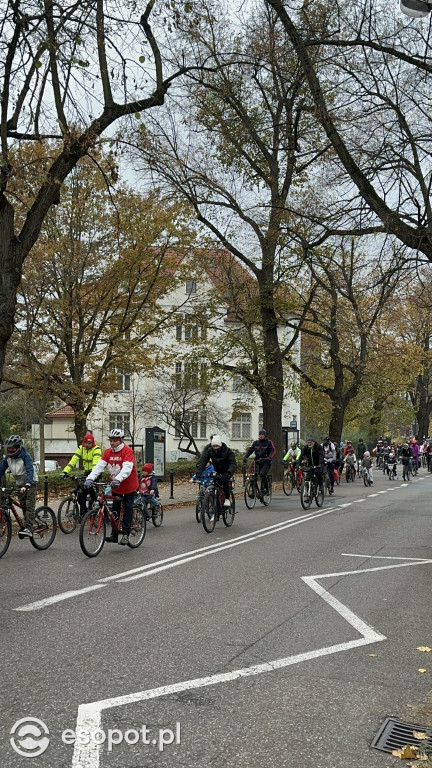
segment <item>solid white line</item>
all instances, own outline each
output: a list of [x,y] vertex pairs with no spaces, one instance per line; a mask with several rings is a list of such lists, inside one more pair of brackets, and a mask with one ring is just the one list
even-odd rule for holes
[[349,503],[340,504],[339,507],[341,508],[345,508],[351,506],[353,502],[349,502]]
[[[152,569],[161,565],[191,556],[201,552],[207,552],[224,546],[224,543],[219,542],[185,552],[157,561],[106,577],[99,579],[99,581],[104,582],[115,580],[147,570]],[[253,532],[236,537],[228,542],[235,541],[243,541],[255,536],[258,533],[269,531],[270,532],[277,532],[282,528],[299,523],[304,522],[335,510],[335,506],[331,508],[327,508],[322,512],[318,509],[300,516],[289,521],[283,521]]]
[[390,565],[374,567],[375,568],[362,569],[347,571],[339,571],[334,573],[324,574],[320,574],[308,577],[312,579],[318,579],[350,575],[369,573],[394,569],[419,565],[430,564],[432,563],[432,559],[422,560],[411,562],[407,562]]
[[364,498],[360,498],[362,499],[357,499],[352,502],[353,503],[360,503],[366,501],[366,499]]
[[41,609],[45,607],[79,595],[102,588],[107,585],[99,584],[62,593],[13,609],[15,611],[33,611]]
[[217,554],[225,550],[241,545],[253,542],[260,538],[278,533],[281,531],[319,517],[324,516],[334,511],[334,507],[319,513],[315,513],[313,517],[301,518],[281,524],[277,529],[258,531],[248,535],[247,538],[243,536],[225,543],[219,545],[209,551],[199,552],[167,564],[154,567],[153,569],[139,572],[125,578],[117,578],[118,583],[125,583],[156,574],[210,555]]
[[426,562],[430,562],[430,560],[425,558],[396,557],[396,556],[371,555],[368,554],[341,553],[341,556],[356,557],[363,558],[378,559],[401,560],[405,561]]

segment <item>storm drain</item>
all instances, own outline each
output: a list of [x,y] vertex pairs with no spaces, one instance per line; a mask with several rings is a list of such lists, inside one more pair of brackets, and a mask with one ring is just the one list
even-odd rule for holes
[[[417,746],[423,750],[432,748],[432,729],[416,724],[402,722],[396,719],[388,717],[384,722],[380,730],[372,742],[371,747],[391,754],[393,750],[401,748],[406,745]],[[413,734],[414,730],[428,735],[428,739],[416,739]]]

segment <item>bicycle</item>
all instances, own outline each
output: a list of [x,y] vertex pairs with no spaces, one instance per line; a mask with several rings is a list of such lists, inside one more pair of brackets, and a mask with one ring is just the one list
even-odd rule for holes
[[[106,523],[110,521],[114,533],[121,534],[124,509],[124,501],[120,494],[117,496],[123,500],[118,518],[109,506],[111,499],[111,487],[103,483],[95,483],[92,485],[101,487],[101,492],[99,497],[94,503],[91,509],[86,512],[81,521],[79,535],[80,546],[84,554],[89,557],[94,557],[100,554],[104,545],[106,536]],[[146,516],[141,506],[134,503],[128,546],[132,548],[138,548],[142,543],[146,533]]]
[[196,520],[198,523],[202,522],[202,508],[206,489],[208,486],[207,482],[205,485],[200,481],[199,482],[196,503],[195,508]]
[[[12,533],[12,527],[11,512],[14,517],[20,529],[17,537],[21,539],[26,538],[20,531],[26,527],[17,509],[17,507],[23,511],[21,503],[16,499],[12,497],[12,490],[3,487],[1,490],[6,497],[0,510],[0,558],[5,554],[10,544]],[[55,539],[57,524],[55,513],[50,507],[43,505],[35,508],[35,525],[32,537],[29,537],[33,547],[38,550],[44,550],[49,548]]]
[[306,467],[304,470],[302,487],[300,497],[302,507],[306,510],[310,508],[313,499],[315,499],[316,504],[319,508],[323,506],[324,498],[324,488],[320,489],[318,483],[315,473],[314,467]]
[[233,478],[230,479],[230,507],[224,507],[225,497],[223,487],[223,476],[213,471],[213,475],[205,492],[202,504],[201,519],[204,529],[207,533],[211,533],[214,529],[217,522],[221,516],[225,526],[229,527],[233,524],[235,515],[235,499],[233,491],[234,483]]
[[302,470],[300,466],[291,462],[288,466],[285,465],[285,469],[283,475],[282,487],[285,495],[290,496],[294,488],[299,492],[300,492],[302,480]]
[[345,474],[346,478],[346,482],[354,482],[355,480],[356,471],[354,465],[350,464],[346,464],[346,470]]
[[143,494],[137,493],[134,502],[137,506],[141,506],[146,518],[146,521],[151,521],[155,527],[159,527],[162,525],[164,512],[163,506],[160,502],[152,504],[149,500],[145,498]]
[[369,472],[367,467],[362,466],[360,469],[360,476],[363,480],[365,486],[368,487],[373,483],[370,479]]
[[[59,529],[65,534],[69,534],[73,532],[81,521],[81,516],[78,498],[79,492],[83,491],[83,484],[85,480],[85,476],[70,476],[75,483],[75,488],[70,491],[70,495],[64,498],[59,505],[57,514]],[[94,500],[90,497],[86,502],[86,508],[90,509]]]
[[246,470],[246,467],[244,470],[244,498],[247,509],[252,509],[255,505],[258,498],[266,507],[270,504],[272,496],[272,476],[267,473],[267,490],[264,494],[262,480],[260,486],[258,482],[259,476],[257,469],[257,462],[253,461]]

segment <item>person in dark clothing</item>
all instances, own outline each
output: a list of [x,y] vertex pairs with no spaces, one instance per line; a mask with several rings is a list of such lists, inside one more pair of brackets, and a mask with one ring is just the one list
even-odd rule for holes
[[323,474],[324,458],[322,446],[312,437],[307,439],[307,443],[302,450],[300,461],[305,461],[308,467],[313,467],[315,476],[317,480],[320,491],[323,491]]
[[230,504],[230,479],[234,474],[237,466],[235,454],[221,439],[218,435],[213,435],[210,445],[207,445],[202,452],[197,464],[196,471],[196,476],[199,481],[202,473],[209,461],[211,461],[215,472],[223,476],[223,487],[225,499],[224,506],[229,508]]
[[254,453],[255,455],[255,461],[259,468],[259,474],[261,478],[262,490],[265,496],[268,492],[268,481],[267,477],[271,464],[271,462],[275,455],[276,451],[274,444],[268,437],[265,429],[260,429],[258,435],[258,440],[255,441],[246,452],[244,458],[243,463],[245,464],[248,457]]

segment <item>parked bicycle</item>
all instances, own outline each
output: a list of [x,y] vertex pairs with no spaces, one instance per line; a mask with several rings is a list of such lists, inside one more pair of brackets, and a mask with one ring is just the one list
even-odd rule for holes
[[13,490],[2,488],[1,490],[4,496],[3,504],[0,510],[0,558],[5,554],[10,544],[12,533],[12,522],[11,515],[13,515],[19,527],[18,538],[29,538],[33,547],[39,550],[44,550],[50,547],[55,538],[57,526],[56,517],[54,511],[48,506],[43,505],[35,508],[35,522],[32,537],[23,536],[21,532],[25,527],[24,522],[17,509],[23,510],[20,503],[17,499],[12,497]]
[[233,524],[235,515],[235,499],[233,490],[234,486],[234,481],[231,477],[230,484],[230,506],[225,508],[224,504],[225,498],[223,487],[223,476],[213,471],[213,476],[205,491],[204,497],[202,502],[201,517],[204,529],[207,533],[211,533],[214,529],[217,521],[222,517],[225,526],[229,527]]
[[[105,542],[107,522],[111,522],[112,528],[114,533],[120,534],[122,530],[122,522],[124,511],[124,501],[121,495],[117,495],[122,499],[120,514],[117,516],[110,507],[111,500],[111,487],[103,483],[94,483],[93,485],[102,489],[99,497],[90,510],[85,513],[80,524],[79,539],[82,551],[89,557],[95,557],[101,552]],[[146,516],[141,506],[134,503],[131,527],[128,546],[132,548],[138,548],[142,543],[146,533]]]
[[298,465],[291,462],[287,466],[285,463],[285,469],[284,469],[282,485],[285,495],[290,496],[293,490],[296,489],[299,493],[301,489],[302,477],[303,475],[302,468]]
[[159,527],[162,525],[164,513],[163,506],[158,500],[150,501],[145,498],[143,494],[137,493],[134,502],[137,506],[141,506],[146,518],[147,522],[151,521],[155,527]]
[[313,467],[305,467],[300,497],[302,507],[306,510],[310,508],[311,504],[314,498],[318,507],[322,507],[324,500],[324,489],[320,490],[317,478]]
[[258,473],[258,464],[254,461],[245,469],[244,478],[244,495],[245,503],[248,509],[251,509],[255,506],[257,499],[266,506],[270,504],[272,496],[272,476],[267,473],[267,482],[268,486],[266,490],[263,489],[262,479]]
[[[78,500],[78,494],[83,491],[83,484],[86,478],[85,476],[70,476],[75,483],[75,487],[71,490],[69,495],[62,500],[59,505],[57,514],[59,529],[65,534],[69,534],[73,532],[81,521],[81,517],[80,508]],[[86,508],[90,509],[94,501],[89,494],[86,500]]]

